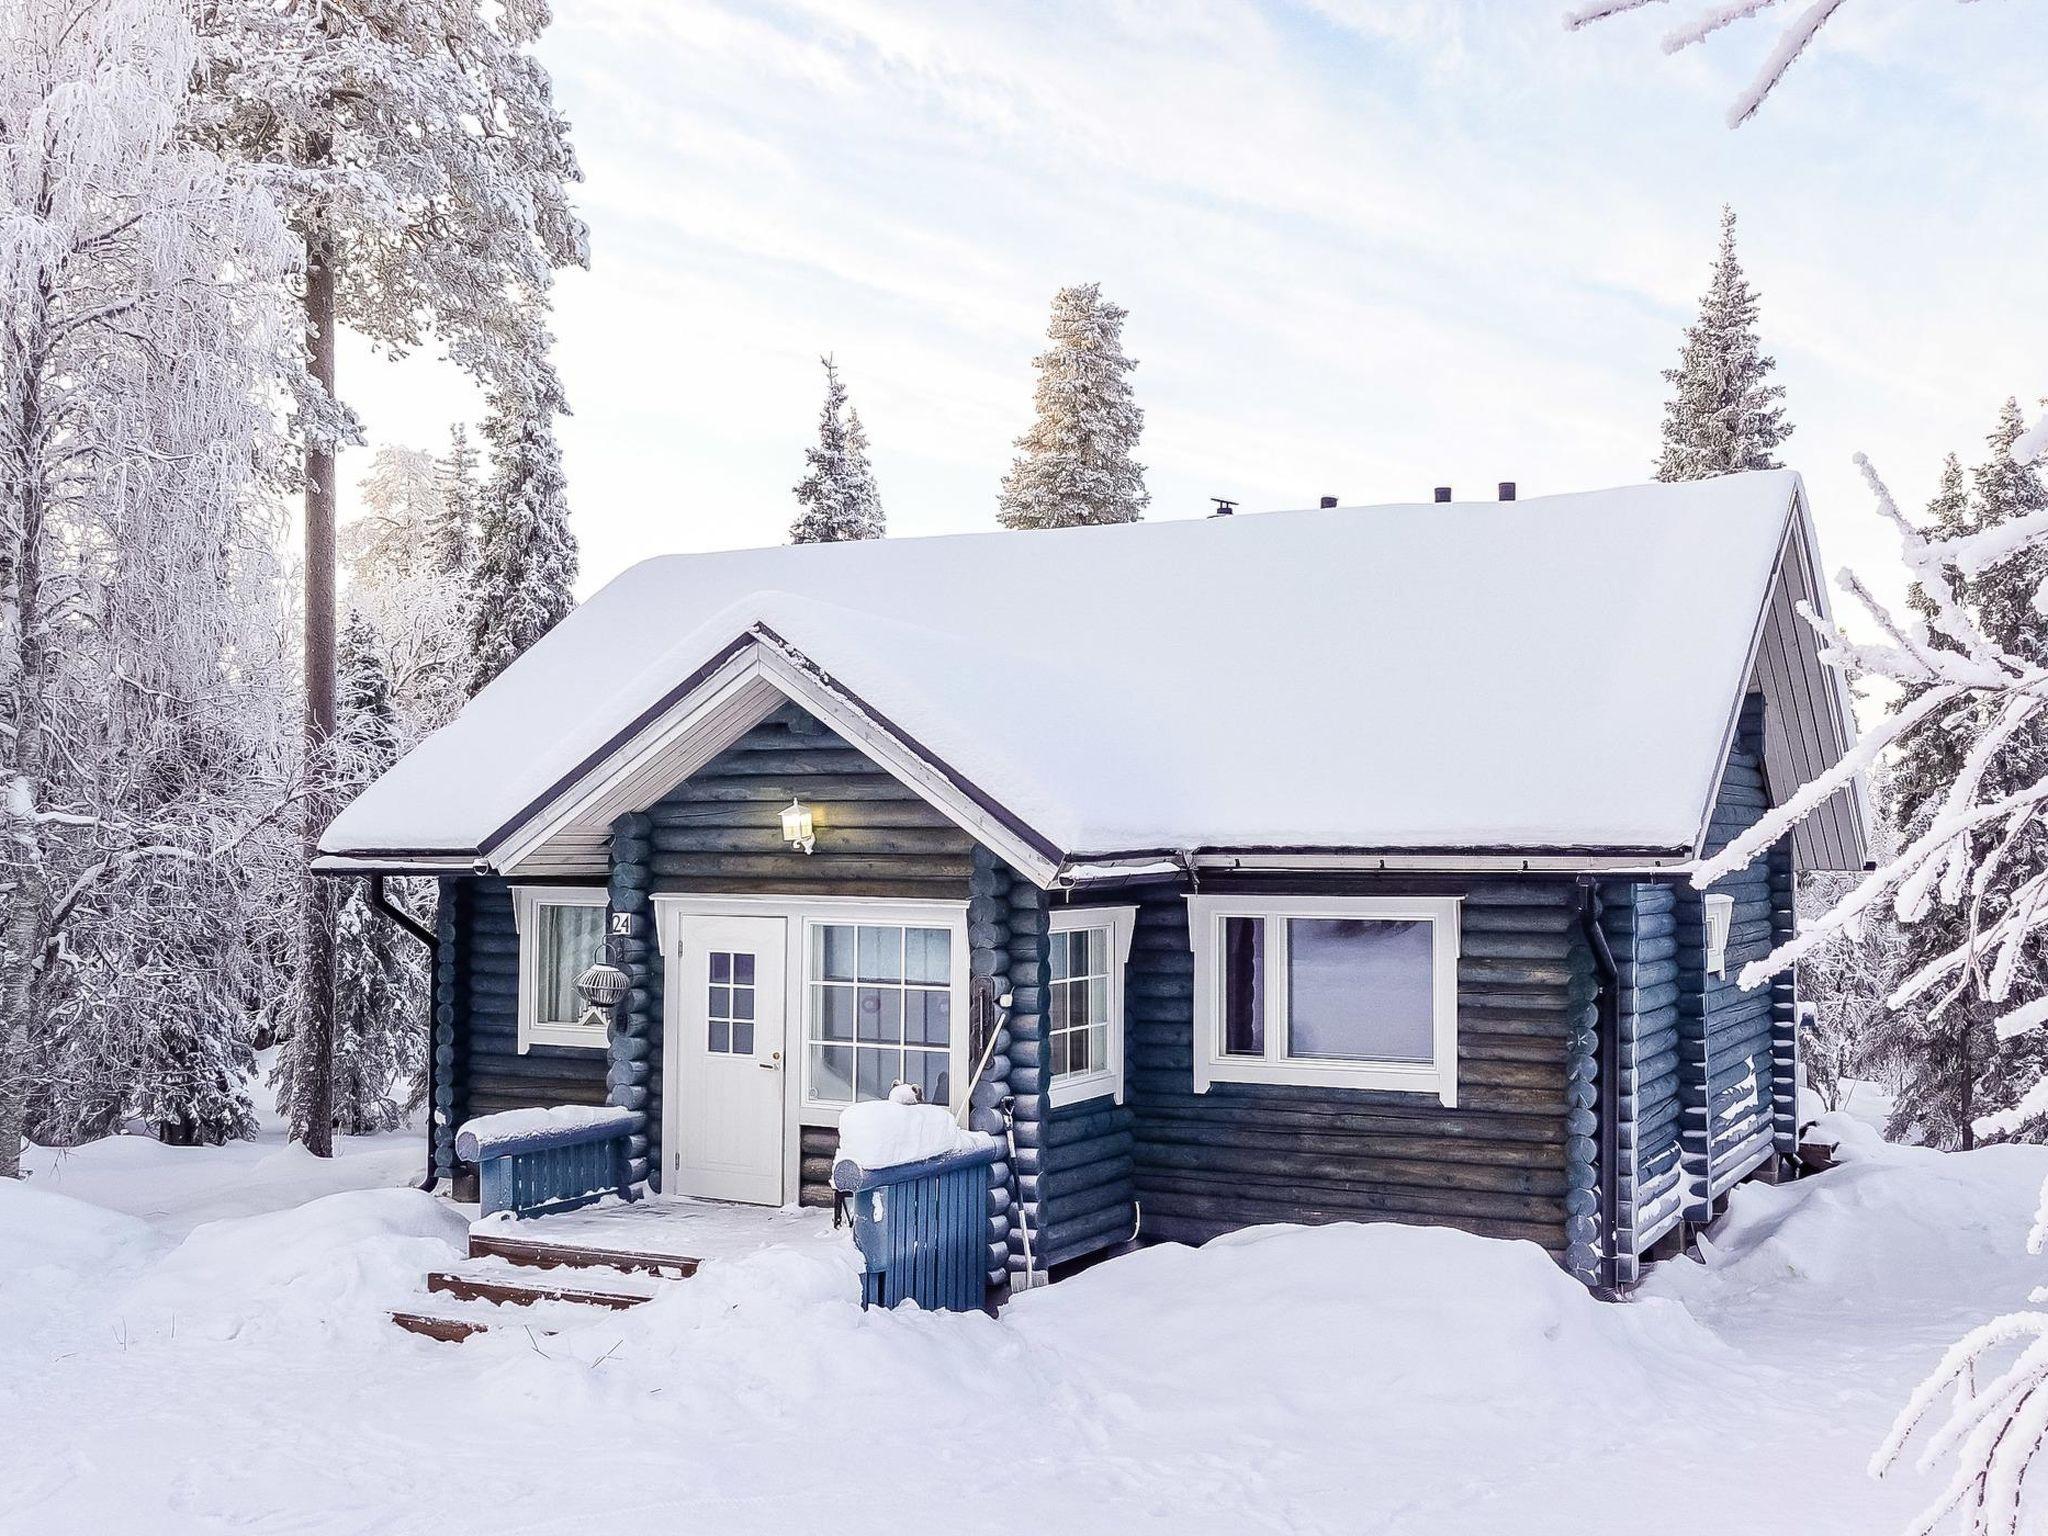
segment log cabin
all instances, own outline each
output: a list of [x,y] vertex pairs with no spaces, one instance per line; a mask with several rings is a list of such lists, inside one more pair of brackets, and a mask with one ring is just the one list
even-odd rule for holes
[[[1424,1222],[1539,1244],[1591,1288],[1617,1294],[1737,1182],[1794,1155],[1799,1054],[1790,976],[1745,992],[1736,974],[1792,932],[1796,875],[1865,865],[1861,787],[1843,790],[1752,866],[1702,891],[1690,871],[1846,752],[1855,737],[1847,691],[1797,607],[1828,612],[1806,493],[1793,472],[1535,498],[1317,510],[658,557],[616,577],[348,806],[320,839],[322,873],[435,880],[432,1171],[456,1178],[455,1128],[470,1116],[531,1106],[612,1105],[632,1113],[627,1178],[646,1189],[769,1206],[826,1203],[839,1113],[902,1082],[1007,1138],[990,1183],[987,1278],[992,1294],[1133,1242],[1199,1242],[1253,1223]],[[629,979],[608,1020],[578,1005],[574,978],[605,956]]]

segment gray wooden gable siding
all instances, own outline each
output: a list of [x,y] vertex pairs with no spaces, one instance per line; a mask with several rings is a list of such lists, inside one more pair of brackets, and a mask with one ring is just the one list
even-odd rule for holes
[[[517,1047],[519,950],[509,884],[498,878],[462,877],[440,881],[441,938],[435,1002],[437,1050],[447,1050],[438,1064],[447,1076],[439,1097],[447,1119],[443,1137],[470,1117],[512,1109],[563,1104],[605,1104],[607,1060],[604,1051],[537,1045],[522,1054]],[[452,1144],[437,1151],[437,1164],[453,1172]]]
[[[1126,1076],[1132,1125],[1134,1182],[1145,1237],[1197,1242],[1254,1223],[1395,1220],[1534,1241],[1569,1263],[1568,1243],[1583,1251],[1594,1220],[1592,1038],[1597,1023],[1595,965],[1580,923],[1580,894],[1569,880],[1430,882],[1430,893],[1462,895],[1458,1108],[1446,1109],[1430,1095],[1218,1082],[1202,1095],[1192,1091],[1193,963],[1183,894],[1178,889],[1139,886],[1122,898],[1139,902],[1126,1002]],[[1420,881],[1315,883],[1323,891],[1368,894],[1421,890]],[[1209,879],[1204,890],[1304,890],[1310,883],[1297,878],[1281,884]]]
[[[1680,1142],[1685,1184],[1683,1217],[1692,1222],[1708,1221],[1714,1199],[1780,1149],[1782,1097],[1786,1120],[1795,1112],[1796,1047],[1792,1030],[1793,1001],[1790,981],[1743,991],[1736,980],[1743,965],[1765,956],[1793,921],[1790,850],[1781,848],[1709,888],[1735,898],[1723,976],[1707,973],[1704,894],[1684,884],[1674,892],[1678,971]],[[1761,694],[1746,699],[1709,828],[1707,849],[1716,853],[1761,818],[1770,801],[1763,768],[1764,708]]]
[[[908,900],[966,900],[974,851],[973,839],[892,775],[796,704],[778,709],[653,804],[614,821],[611,841],[613,910],[627,912],[635,935],[622,959],[633,983],[628,1004],[629,1032],[646,1042],[613,1068],[627,1097],[645,1092],[650,1183],[661,1187],[663,969],[653,926],[653,896],[658,894],[889,897]],[[798,1198],[807,1205],[831,1204],[830,1167],[837,1140],[831,1127],[799,1127]],[[813,809],[816,851],[806,856],[784,842],[779,813],[794,797]]]

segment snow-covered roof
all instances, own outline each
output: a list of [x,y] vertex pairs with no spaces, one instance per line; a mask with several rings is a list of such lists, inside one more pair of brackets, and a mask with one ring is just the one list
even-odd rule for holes
[[[1649,485],[1516,501],[1351,507],[1031,533],[1006,532],[660,557],[632,567],[600,591],[346,808],[321,839],[322,850],[363,863],[400,856],[490,861],[579,779],[616,766],[618,750],[741,645],[765,636],[1056,864],[1188,849],[1688,853],[1698,846],[1741,694],[1754,678],[1784,550],[1816,564],[1799,477],[1776,470],[1680,485]],[[1840,681],[1813,664],[1810,634],[1783,709],[1803,710],[1821,752],[1837,755],[1854,735]]]

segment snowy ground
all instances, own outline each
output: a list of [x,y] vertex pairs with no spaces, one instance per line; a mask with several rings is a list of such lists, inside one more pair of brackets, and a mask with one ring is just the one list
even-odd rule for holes
[[2007,1147],[1958,1156],[1880,1147],[1866,1127],[1850,1126],[1852,1163],[1795,1187],[1741,1189],[1706,1265],[1670,1264],[1627,1307],[1594,1304],[1534,1249],[1394,1226],[1255,1232],[1201,1251],[1153,1248],[1024,1298],[998,1319],[861,1312],[849,1299],[852,1258],[826,1244],[713,1264],[662,1301],[546,1339],[515,1333],[448,1347],[396,1332],[382,1319],[463,1237],[463,1213],[399,1184],[416,1172],[416,1138],[375,1139],[325,1167],[273,1145],[182,1153],[130,1138],[84,1149],[0,1193],[0,1529],[8,1533],[554,1531],[575,1528],[746,1532],[1018,1529],[1070,1532],[1616,1532],[1727,1524],[1813,1536],[1891,1531],[1933,1486],[1911,1471],[1872,1483],[1863,1466],[1901,1396],[1960,1328],[2023,1299],[2035,1273],[2021,1248],[2048,1150]]

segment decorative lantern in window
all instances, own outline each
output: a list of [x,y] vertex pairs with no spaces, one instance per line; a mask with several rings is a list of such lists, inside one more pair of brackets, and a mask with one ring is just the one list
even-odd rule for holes
[[782,830],[786,841],[806,854],[812,854],[814,846],[814,822],[811,810],[798,799],[793,798],[790,806],[781,811]]
[[1725,955],[1732,924],[1734,900],[1730,895],[1709,894],[1704,897],[1706,925],[1706,965],[1710,973],[1718,977],[1725,976]]

